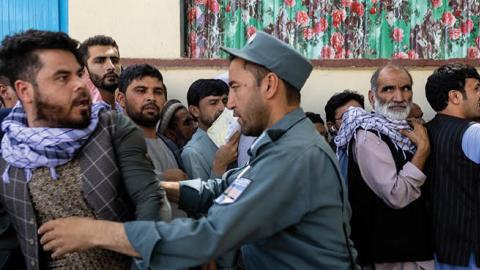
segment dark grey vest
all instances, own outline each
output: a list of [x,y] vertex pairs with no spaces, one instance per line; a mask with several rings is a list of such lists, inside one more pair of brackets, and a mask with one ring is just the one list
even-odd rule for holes
[[[93,210],[98,219],[117,221],[134,220],[134,209],[126,194],[116,159],[115,150],[112,139],[115,133],[115,126],[113,122],[115,112],[103,111],[100,115],[99,125],[90,138],[75,158],[79,161],[82,174],[81,178],[83,182],[83,192],[87,203]],[[39,254],[40,245],[37,231],[39,227],[37,223],[23,169],[11,167],[9,171],[10,183],[5,183],[0,178],[0,193],[2,201],[10,216],[12,224],[16,231],[26,263],[28,269],[35,270],[40,269]],[[0,172],[4,172],[7,163],[1,158],[0,163]]]
[[[358,165],[353,158],[353,143],[350,143],[348,169],[348,191],[350,204],[352,208],[351,227],[351,237],[358,252],[358,261],[360,265],[365,266],[377,263],[392,263],[401,262],[424,261],[433,259],[433,252],[431,248],[429,236],[426,199],[424,194],[402,209],[393,209],[386,205],[368,186],[362,176]],[[381,139],[386,143],[390,150],[396,166],[397,173],[403,168],[404,164],[412,159],[413,154],[397,149],[387,135],[380,134]]]
[[471,254],[475,255],[478,266],[480,262],[480,185],[479,180],[480,166],[467,158],[462,150],[462,138],[466,130],[472,123],[467,120],[441,114],[437,114],[427,125],[428,132],[431,144],[431,152],[426,166],[427,184],[429,192],[432,235],[436,256],[439,262],[456,265],[467,265]]

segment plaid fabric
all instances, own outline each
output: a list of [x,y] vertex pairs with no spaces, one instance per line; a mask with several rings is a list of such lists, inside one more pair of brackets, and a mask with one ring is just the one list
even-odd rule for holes
[[399,131],[403,129],[408,130],[413,130],[408,124],[406,120],[393,120],[374,112],[370,113],[361,108],[350,107],[343,115],[342,120],[342,125],[334,141],[338,149],[347,149],[348,144],[355,135],[359,127],[365,130],[377,131],[380,138],[380,133],[388,136],[394,145],[401,150],[415,153],[416,147],[410,140],[410,139],[402,135]]
[[2,155],[9,165],[6,168],[3,174],[3,181],[9,182],[8,169],[12,166],[25,169],[26,177],[26,182],[30,181],[33,169],[40,167],[46,167],[50,168],[52,178],[56,179],[55,167],[66,163],[71,160],[79,148],[83,146],[97,126],[98,122],[98,112],[106,108],[102,103],[97,103],[92,109],[91,120],[89,126],[84,129],[60,128],[31,128],[27,127],[27,120],[25,112],[21,103],[17,102],[11,113],[6,117],[2,123],[2,129],[5,133],[2,142]]
[[[115,132],[114,118],[119,116],[114,112],[103,111],[99,115],[99,123],[95,131],[75,158],[79,160],[82,173],[81,177],[83,181],[83,192],[88,205],[94,210],[97,218],[122,222],[134,219],[134,209],[126,194],[116,159],[115,147],[112,143]],[[0,192],[2,203],[8,211],[17,234],[28,270],[39,270],[39,240],[37,232],[38,226],[35,216],[34,208],[31,201],[26,180],[25,170],[13,166],[9,171],[10,183],[2,181],[0,185]],[[6,170],[7,162],[0,160],[0,171]]]

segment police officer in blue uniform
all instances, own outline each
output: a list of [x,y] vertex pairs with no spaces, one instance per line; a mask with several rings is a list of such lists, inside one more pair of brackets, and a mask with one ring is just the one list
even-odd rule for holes
[[204,263],[230,250],[241,248],[244,263],[248,269],[355,269],[355,251],[349,238],[349,221],[350,211],[344,186],[336,159],[331,149],[315,130],[314,126],[306,117],[300,106],[300,91],[312,70],[311,63],[288,45],[263,32],[257,32],[243,49],[223,49],[232,56],[229,68],[230,86],[228,105],[239,119],[243,135],[260,136],[249,150],[250,162],[245,166],[228,171],[221,179],[213,179],[206,181],[194,180],[165,184],[170,200],[178,201],[184,210],[208,213],[200,219],[176,219],[169,223],[162,222],[136,221],[124,224],[80,218],[59,219],[45,224],[39,230],[45,250],[52,251],[54,256],[62,256],[67,253],[94,247],[102,247],[137,257],[138,265],[143,269],[180,269]]

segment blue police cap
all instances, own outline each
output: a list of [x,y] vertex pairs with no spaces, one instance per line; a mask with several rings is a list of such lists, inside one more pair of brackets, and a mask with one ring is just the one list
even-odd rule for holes
[[232,55],[245,60],[265,67],[276,74],[281,78],[299,90],[303,87],[313,68],[312,63],[287,44],[268,34],[260,31],[257,31],[247,42],[247,43],[242,49],[226,48],[222,47],[221,49]]

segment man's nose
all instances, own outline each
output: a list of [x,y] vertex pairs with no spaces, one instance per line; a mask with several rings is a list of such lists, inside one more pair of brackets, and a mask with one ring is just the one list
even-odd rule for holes
[[105,64],[107,71],[113,71],[115,69],[115,65],[114,64],[110,58],[107,58],[105,62]]
[[398,87],[396,87],[394,92],[393,95],[393,101],[398,102],[404,102],[405,100],[404,98],[402,89]]

